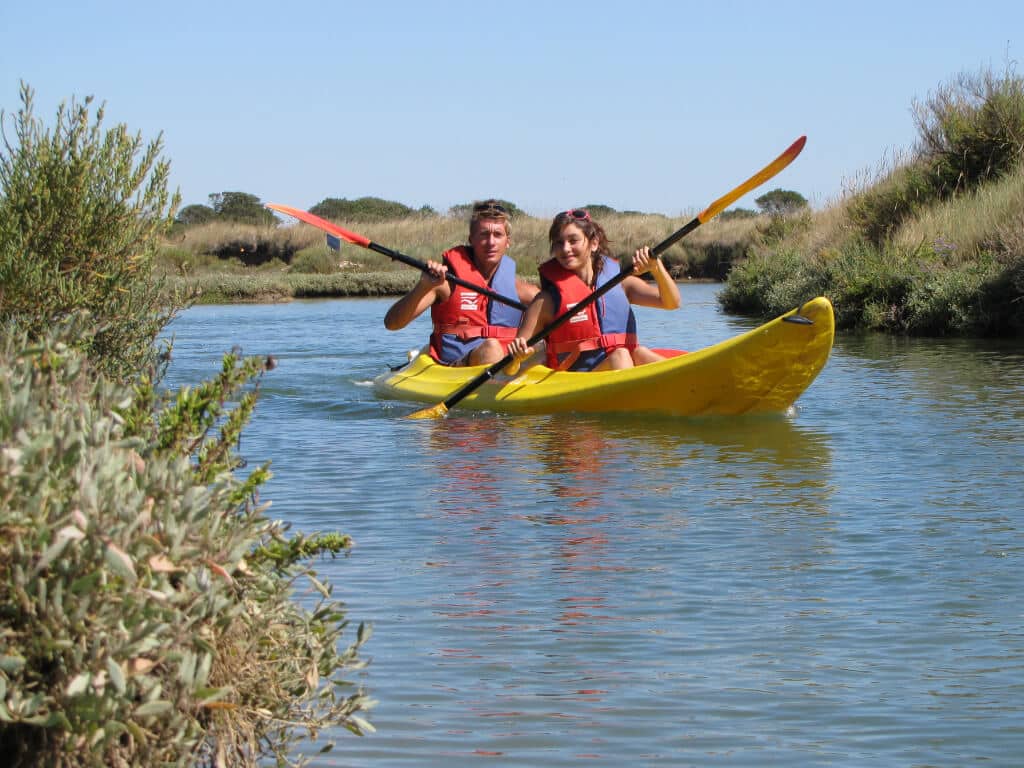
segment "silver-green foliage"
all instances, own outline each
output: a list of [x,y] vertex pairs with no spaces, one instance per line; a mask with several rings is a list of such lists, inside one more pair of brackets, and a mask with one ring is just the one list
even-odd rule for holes
[[[357,650],[368,634],[362,626],[342,644],[346,616],[329,589],[302,561],[318,553],[344,551],[349,543],[345,536],[286,537],[284,524],[267,519],[257,491],[270,474],[266,464],[239,476],[238,438],[256,403],[256,388],[268,361],[228,354],[218,375],[209,381],[165,395],[145,375],[132,389],[97,376],[84,355],[58,339],[77,337],[74,331],[36,340],[23,333],[0,333],[0,754],[7,765],[89,766],[172,765],[254,765],[267,758],[288,765],[296,739],[317,737],[326,726],[342,726],[358,733],[370,727],[358,714],[372,703],[341,675],[360,666]],[[318,599],[302,608],[292,591],[311,584]]]
[[151,353],[154,340],[182,300],[168,298],[150,276],[160,234],[170,226],[179,198],[167,190],[169,163],[160,157],[161,139],[145,143],[139,134],[131,135],[122,123],[104,131],[102,106],[90,113],[92,99],[60,105],[52,129],[34,116],[33,91],[23,83],[21,91],[22,108],[13,116],[0,112],[3,140],[0,149],[0,320],[12,321],[32,334],[81,309],[90,311],[96,326],[78,341],[101,368],[124,377],[142,366]]

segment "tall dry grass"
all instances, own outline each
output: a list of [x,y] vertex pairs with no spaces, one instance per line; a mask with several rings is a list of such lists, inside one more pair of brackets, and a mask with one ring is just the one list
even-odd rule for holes
[[999,232],[1004,231],[1003,239],[1013,240],[1014,221],[1019,228],[1024,209],[1024,165],[994,183],[985,185],[967,194],[933,205],[915,218],[904,223],[892,239],[898,247],[910,249],[926,246],[953,263],[978,257],[980,253],[992,250]]
[[[225,257],[245,248],[278,255],[280,269],[296,254],[311,249],[326,250],[325,233],[301,222],[272,228],[241,224],[211,223],[191,228],[165,249],[165,270],[173,274],[192,274],[210,272],[239,272],[238,266]],[[376,243],[423,261],[437,259],[444,250],[468,241],[468,220],[449,216],[412,216],[404,219],[359,224],[336,222],[341,226]],[[713,219],[668,250],[664,257],[667,265],[679,277],[694,275],[704,277],[705,254],[710,250],[718,254],[727,253],[729,259],[740,257],[756,235],[758,218],[723,220]],[[657,215],[613,214],[598,220],[607,231],[615,256],[626,256],[642,245],[656,245],[689,221],[688,217],[668,217]],[[527,277],[536,276],[536,266],[549,257],[548,230],[551,220],[519,215],[511,221],[512,243],[509,254],[517,261],[520,273]],[[342,252],[337,258],[340,268],[385,272],[410,268],[374,251],[343,242]]]

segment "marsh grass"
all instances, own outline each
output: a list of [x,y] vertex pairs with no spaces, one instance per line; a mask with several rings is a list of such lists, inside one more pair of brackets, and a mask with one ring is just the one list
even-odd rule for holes
[[893,238],[894,245],[906,249],[913,249],[928,245],[954,263],[977,257],[980,253],[997,249],[999,242],[1012,242],[1015,238],[1014,230],[1019,227],[1020,215],[1024,210],[1024,165],[1003,178],[958,197],[935,204],[899,228]]
[[[193,227],[161,249],[157,264],[171,289],[200,291],[202,303],[279,301],[314,296],[400,295],[418,279],[418,271],[375,251],[345,242],[340,253],[327,248],[324,232],[306,224],[288,224],[273,228],[217,222]],[[676,279],[695,278],[722,279],[732,264],[742,258],[753,243],[762,237],[763,217],[723,220],[713,219],[668,250],[663,259]],[[403,219],[363,223],[337,222],[349,231],[424,262],[438,259],[446,249],[468,241],[468,220],[459,217],[414,215]],[[656,245],[692,218],[637,214],[606,214],[601,220],[616,256],[628,258],[641,244]],[[537,266],[548,257],[548,219],[518,216],[513,219],[511,254],[521,275],[530,280],[537,280]],[[235,255],[244,248],[250,253],[275,254],[266,260],[249,265]]]

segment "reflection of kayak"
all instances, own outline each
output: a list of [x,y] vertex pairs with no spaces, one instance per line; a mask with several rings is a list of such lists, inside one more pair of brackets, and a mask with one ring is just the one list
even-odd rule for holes
[[[539,364],[526,369],[514,377],[496,377],[462,400],[457,407],[518,413],[585,412],[652,412],[686,416],[725,415],[784,411],[805,391],[826,363],[834,339],[834,313],[828,299],[820,297],[764,325],[709,347],[631,369],[600,372],[557,372]],[[373,385],[381,397],[437,404],[486,369],[486,366],[453,368],[440,365],[422,353],[398,370],[380,375]]]

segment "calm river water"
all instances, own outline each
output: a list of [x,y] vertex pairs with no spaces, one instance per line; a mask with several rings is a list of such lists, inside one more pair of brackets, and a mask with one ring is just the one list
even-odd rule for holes
[[[825,369],[788,417],[702,421],[585,417],[515,417],[454,412],[443,422],[401,419],[419,406],[377,401],[368,382],[427,338],[426,318],[395,334],[381,328],[388,300],[337,300],[274,305],[196,307],[176,319],[171,385],[212,377],[223,352],[238,344],[246,354],[275,354],[281,366],[267,376],[254,420],[243,436],[242,452],[252,463],[271,459],[275,478],[263,489],[274,514],[302,530],[339,530],[355,537],[350,556],[317,565],[347,605],[350,620],[375,627],[363,654],[372,663],[356,677],[380,703],[368,716],[379,732],[360,738],[339,731],[334,752],[314,758],[317,766],[477,766],[644,765],[687,766],[1012,766],[1024,762],[1024,344],[840,336]],[[679,312],[640,311],[644,343],[697,349],[753,326],[718,311],[714,285],[685,285]]]

